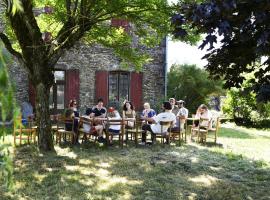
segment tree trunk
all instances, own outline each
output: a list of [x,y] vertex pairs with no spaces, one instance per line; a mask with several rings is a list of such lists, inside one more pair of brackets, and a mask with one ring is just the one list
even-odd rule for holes
[[49,84],[45,84],[41,82],[36,85],[36,114],[38,130],[38,141],[39,149],[42,151],[54,151],[53,138],[53,136],[51,130],[51,125],[49,107],[49,96],[50,88]]

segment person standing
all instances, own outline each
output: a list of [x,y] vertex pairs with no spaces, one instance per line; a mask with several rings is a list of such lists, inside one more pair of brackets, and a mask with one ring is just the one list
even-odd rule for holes
[[180,124],[178,124],[179,122],[179,120],[177,120],[177,124],[179,128],[180,127],[183,131],[184,127],[184,125],[186,121],[186,120],[188,117],[188,109],[185,108],[185,102],[182,100],[181,100],[177,101],[177,102],[179,109],[178,114],[177,112],[177,117],[181,118],[180,119]]
[[74,120],[73,118],[74,123],[73,126],[74,126],[73,128],[76,135],[75,134],[74,142],[75,144],[79,144],[78,138],[79,139],[78,135],[79,119],[78,119],[80,114],[79,113],[78,109],[77,108],[77,102],[74,98],[73,100],[70,100],[69,105],[69,109],[73,112],[73,116]]

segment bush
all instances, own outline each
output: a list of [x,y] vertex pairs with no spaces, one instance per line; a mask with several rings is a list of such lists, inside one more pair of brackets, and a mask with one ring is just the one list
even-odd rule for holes
[[256,95],[256,94],[249,89],[249,84],[244,85],[242,88],[236,89],[237,88],[232,88],[227,94],[227,98],[224,102],[222,109],[225,114],[226,114],[230,117],[234,118],[236,124],[241,125],[248,126],[246,127],[266,128],[270,128],[270,103],[257,102]]

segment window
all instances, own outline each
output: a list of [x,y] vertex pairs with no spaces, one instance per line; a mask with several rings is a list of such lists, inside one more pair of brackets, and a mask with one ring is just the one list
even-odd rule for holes
[[129,72],[110,72],[109,75],[109,102],[116,100],[120,101],[118,102],[122,102],[126,99],[129,99],[129,85],[130,79]]
[[55,71],[54,73],[55,81],[53,85],[50,89],[50,93],[49,106],[51,110],[53,113],[57,113],[65,108],[65,71]]

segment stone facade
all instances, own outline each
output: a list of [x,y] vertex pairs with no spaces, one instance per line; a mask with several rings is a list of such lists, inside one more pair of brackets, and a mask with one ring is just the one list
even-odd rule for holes
[[[121,70],[119,60],[114,55],[112,50],[98,45],[89,46],[79,43],[64,54],[55,66],[56,69],[66,70],[71,69],[79,69],[80,75],[80,106],[83,111],[88,106],[93,106],[95,103],[95,71],[100,70],[112,71]],[[147,52],[151,55],[153,60],[149,63],[143,66],[142,73],[143,71],[143,102],[149,101],[151,105],[155,105],[159,103],[161,99],[163,99],[165,95],[165,58],[166,46],[164,44],[159,47],[151,49],[147,49]],[[26,72],[23,68],[19,67],[15,61],[9,70],[12,78],[16,85],[16,97],[19,104],[20,104],[24,101],[29,101],[28,96],[29,85]],[[131,67],[128,71],[134,71]]]
[[[82,110],[86,107],[93,106],[95,103],[95,71],[100,70],[113,71],[120,70],[120,60],[114,55],[112,50],[99,45],[94,45],[90,46],[78,42],[76,45],[65,53],[58,62],[54,68],[63,70],[74,69],[79,69],[80,88],[79,95],[79,103]],[[143,48],[143,50],[149,53],[153,60],[149,63],[143,66],[142,70],[143,76],[143,86],[142,90],[143,94],[143,102],[149,101],[151,105],[156,105],[165,97],[166,58],[166,44],[165,39],[160,46],[151,49],[147,48]],[[16,87],[16,96],[17,102],[20,106],[25,101],[29,101],[29,84],[26,70],[20,66],[16,60],[9,66],[9,71],[11,79]],[[135,46],[139,39],[135,38],[133,45]],[[127,71],[134,71],[131,66]],[[0,27],[3,31],[3,23]]]
[[[91,106],[95,104],[95,71],[100,70],[112,71],[121,69],[119,61],[114,55],[112,49],[105,48],[99,45],[92,46],[90,47],[83,44],[78,44],[64,55],[59,61],[56,66],[57,69],[80,69],[80,103],[81,107]],[[145,65],[142,70],[143,74],[143,102],[148,101],[153,105],[157,103],[160,99],[164,98],[165,92],[165,54],[166,50],[165,45],[162,47],[158,47],[154,49],[149,49],[148,52],[152,57],[153,59],[150,63]],[[131,67],[128,71],[134,71]]]

